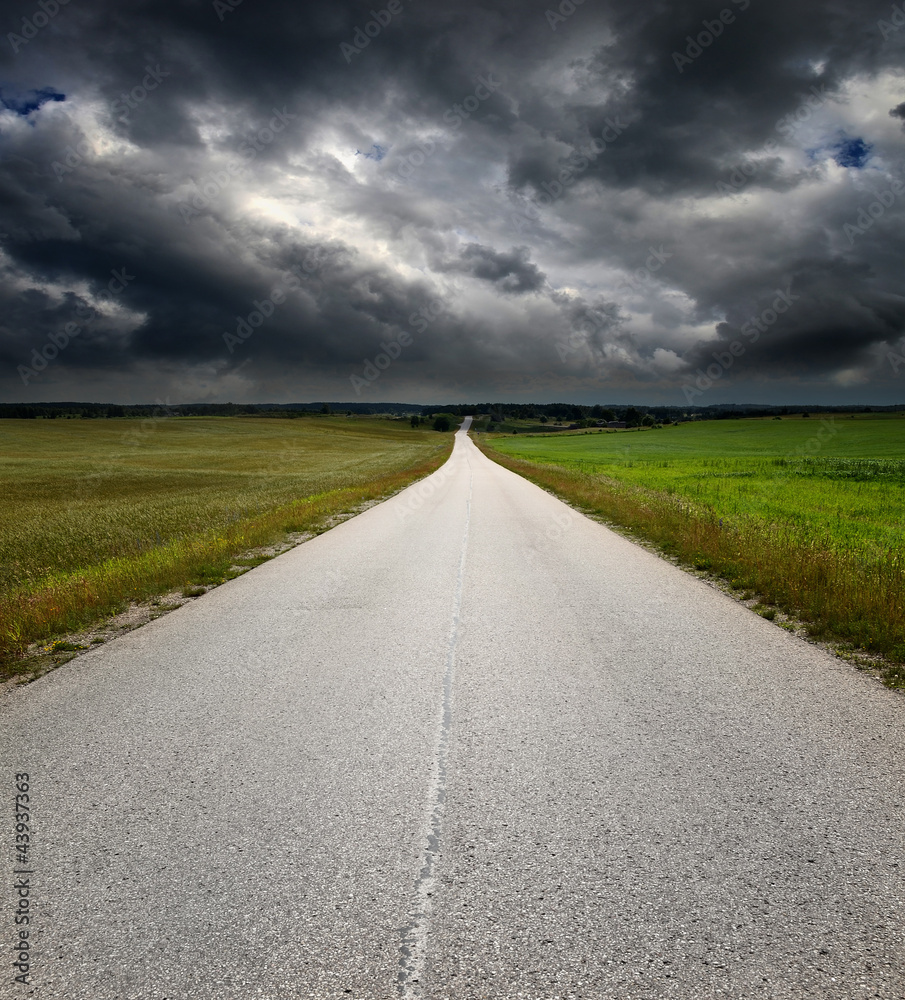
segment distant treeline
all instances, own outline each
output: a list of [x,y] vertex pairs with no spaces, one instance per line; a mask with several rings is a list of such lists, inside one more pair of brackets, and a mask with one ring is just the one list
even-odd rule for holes
[[160,402],[153,404],[116,404],[73,402],[50,402],[22,404],[0,403],[0,418],[32,419],[37,418],[97,418],[102,419],[119,418],[208,417],[263,416],[295,417],[304,415],[334,413],[410,415],[414,413],[421,414],[425,408],[418,405],[390,403],[385,404],[337,403],[249,404],[217,403],[175,404]]
[[563,403],[495,403],[431,405],[395,403],[325,402],[278,404],[267,403],[251,404],[216,403],[178,404],[115,404],[72,402],[23,403],[0,403],[0,418],[31,419],[86,419],[188,417],[226,417],[241,416],[300,417],[313,414],[347,414],[408,416],[413,415],[432,416],[436,413],[447,413],[459,416],[486,414],[498,422],[506,419],[575,422],[586,420],[618,420],[633,425],[649,414],[659,423],[693,419],[731,419],[741,417],[761,417],[838,412],[892,412],[905,410],[905,404],[886,406],[821,406],[721,404],[705,407],[608,404],[583,405]]
[[539,404],[504,403],[459,404],[446,404],[441,407],[424,408],[425,412],[440,410],[460,416],[482,414],[489,414],[492,419],[501,421],[505,418],[521,420],[538,420],[545,417],[549,420],[577,422],[584,420],[617,420],[639,424],[648,413],[661,423],[692,419],[736,419],[740,417],[765,417],[836,412],[873,412],[905,410],[905,404],[889,406],[785,406],[726,404],[702,407],[651,405],[645,406],[618,404],[581,405],[561,403]]

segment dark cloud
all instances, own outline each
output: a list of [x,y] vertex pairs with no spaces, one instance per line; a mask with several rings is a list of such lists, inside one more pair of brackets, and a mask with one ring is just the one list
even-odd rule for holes
[[[850,398],[899,401],[903,393],[886,358],[905,334],[902,169],[904,104],[898,103],[905,34],[889,22],[887,0],[848,6],[827,0],[732,0],[643,5],[627,0],[579,5],[560,19],[512,0],[483,4],[401,0],[401,12],[374,18],[375,3],[280,2],[116,4],[84,0],[39,19],[36,5],[18,0],[7,7],[0,45],[1,382],[4,398],[146,397],[260,399],[343,398],[364,363],[405,330],[412,342],[380,379],[380,395],[423,399],[504,396],[682,401],[682,385],[741,337],[745,347],[706,401],[758,388],[761,398]],[[81,328],[40,372],[21,374],[68,322]],[[765,326],[756,341],[742,331],[753,318]],[[781,292],[791,300],[766,324]],[[114,273],[135,276],[113,293]]]
[[509,252],[498,252],[492,248],[469,242],[461,251],[458,259],[446,266],[451,270],[458,270],[490,283],[501,291],[517,294],[538,291],[545,285],[545,275],[529,260],[530,250],[526,247],[513,247]]

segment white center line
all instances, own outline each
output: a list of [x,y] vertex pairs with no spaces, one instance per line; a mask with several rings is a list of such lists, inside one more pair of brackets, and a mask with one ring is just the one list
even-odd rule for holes
[[447,763],[452,712],[451,698],[456,649],[459,635],[459,623],[470,520],[473,475],[470,471],[468,496],[466,502],[466,515],[445,670],[439,729],[435,753],[435,766],[428,792],[425,828],[426,844],[422,866],[415,888],[414,904],[409,924],[402,929],[398,982],[399,995],[404,998],[419,998],[423,996],[421,980],[424,966],[433,900],[437,885],[434,867],[440,848],[443,815],[446,799]]

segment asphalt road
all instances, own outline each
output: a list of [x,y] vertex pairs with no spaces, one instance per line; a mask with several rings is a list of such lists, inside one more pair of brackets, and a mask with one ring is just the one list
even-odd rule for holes
[[[460,431],[452,460],[426,481],[168,615],[8,695],[0,706],[6,869],[0,901],[0,996],[108,1000],[296,998],[682,998],[905,998],[905,700],[485,459]],[[29,871],[30,985],[14,981],[13,774],[28,772],[35,848]]]

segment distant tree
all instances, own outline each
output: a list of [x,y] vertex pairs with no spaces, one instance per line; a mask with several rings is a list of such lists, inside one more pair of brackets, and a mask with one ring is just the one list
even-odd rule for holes
[[548,421],[547,415],[543,415],[539,417],[541,425],[542,424],[546,424]]
[[451,424],[449,417],[444,414],[440,414],[434,419],[433,426],[433,430],[440,432],[446,432],[450,430]]
[[652,414],[648,413],[643,418],[641,422],[642,426],[651,427],[657,422]]
[[320,411],[323,414],[330,414],[331,410],[328,404],[324,403]]
[[417,415],[412,415],[410,419],[410,423],[412,428],[416,428],[421,425],[422,421],[421,417]]
[[633,407],[628,407],[623,418],[628,428],[629,427],[636,427],[641,424],[642,416],[638,410]]

